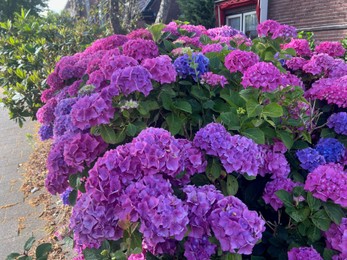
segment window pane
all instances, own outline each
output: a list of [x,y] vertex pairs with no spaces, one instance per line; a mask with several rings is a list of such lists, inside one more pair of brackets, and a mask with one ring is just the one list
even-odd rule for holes
[[231,18],[228,18],[227,21],[227,25],[228,25],[235,29],[240,30],[241,30],[241,21],[240,17],[235,17]]
[[257,35],[257,33],[256,28],[258,23],[257,21],[257,17],[255,13],[251,13],[253,14],[245,14],[244,17],[244,24],[245,22],[244,28],[244,32],[247,36],[251,38],[255,38]]

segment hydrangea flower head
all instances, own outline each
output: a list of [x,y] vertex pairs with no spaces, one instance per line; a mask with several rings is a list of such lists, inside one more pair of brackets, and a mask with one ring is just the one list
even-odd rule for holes
[[297,151],[296,154],[300,162],[300,166],[304,169],[309,171],[310,173],[320,165],[326,164],[326,161],[323,155],[322,155],[315,149],[309,147],[309,148],[302,149]]
[[142,66],[148,70],[152,76],[153,79],[161,83],[162,84],[167,83],[171,83],[175,81],[176,81],[177,72],[176,72],[175,68],[171,62],[171,58],[166,55],[162,55],[155,58],[150,59],[146,59],[142,62]]
[[267,20],[261,23],[257,26],[257,30],[259,37],[262,37],[274,34],[274,32],[282,25],[276,21],[272,20]]
[[239,71],[239,72],[243,73],[250,67],[255,64],[259,62],[259,56],[252,52],[243,51],[239,50],[234,50],[229,53],[225,58],[225,65],[226,67],[231,73]]
[[347,218],[342,218],[341,223],[338,225],[334,223],[331,224],[329,229],[323,234],[326,238],[327,247],[338,251],[341,253],[341,257],[347,257]]
[[285,178],[275,178],[277,179],[271,181],[266,184],[264,191],[263,198],[266,204],[270,204],[276,212],[279,208],[283,207],[283,202],[279,199],[275,193],[280,190],[284,190],[288,192],[292,192],[292,191],[296,185],[291,179]]
[[345,49],[340,42],[321,42],[320,44],[316,46],[315,51],[318,53],[325,53],[333,57],[340,57],[344,55],[346,51]]
[[204,237],[200,239],[192,237],[188,238],[184,245],[184,255],[187,259],[188,260],[193,260],[197,259],[204,260],[209,260],[212,255],[215,254],[216,250],[216,245],[209,242],[208,237]]
[[106,79],[110,80],[112,75],[116,70],[121,69],[132,66],[136,66],[139,65],[137,61],[134,58],[122,55],[105,55],[100,66],[103,73],[104,74]]
[[327,121],[327,124],[329,128],[333,128],[336,133],[340,134],[347,135],[347,112],[341,112],[337,113],[331,114]]
[[153,88],[151,81],[152,76],[149,71],[145,68],[141,65],[137,66],[134,66],[116,70],[112,75],[111,79],[110,88],[114,90],[115,96],[117,93],[121,93],[127,96],[132,93],[136,91],[140,92],[147,96]]
[[323,157],[324,155],[325,160],[327,163],[334,162],[339,162],[342,158],[344,154],[345,150],[345,148],[343,144],[336,139],[332,138],[321,138],[318,143],[316,147],[316,149]]
[[294,71],[303,69],[303,67],[308,61],[301,57],[294,57],[290,59],[285,61],[285,65],[290,69]]
[[212,212],[209,218],[213,232],[221,244],[221,249],[228,252],[248,255],[252,253],[252,250],[256,243],[260,240],[265,229],[265,221],[261,219],[255,211],[250,211],[244,203],[236,197],[229,196],[220,200],[216,203]]
[[47,140],[53,137],[53,126],[51,125],[42,125],[39,130],[39,133],[38,131],[41,141]]
[[150,31],[146,29],[142,28],[134,30],[126,35],[127,38],[130,39],[137,39],[152,40],[152,35]]
[[323,53],[315,55],[313,55],[309,61],[302,67],[303,71],[310,73],[314,75],[318,75],[322,73],[327,73],[331,67],[334,63],[334,58],[333,58],[327,54]]
[[245,87],[244,88],[251,86],[252,87],[260,89],[265,92],[271,92],[278,88],[280,84],[281,80],[281,75],[279,69],[270,63],[264,62],[258,62],[252,66],[247,69],[246,70],[243,75],[241,84]]
[[217,43],[212,43],[214,44],[209,44],[202,46],[202,53],[205,54],[211,52],[220,52],[223,48],[223,46],[221,44]]
[[151,40],[136,39],[134,40],[130,40],[126,42],[123,46],[123,54],[127,56],[131,57],[138,61],[141,61],[147,58],[153,58],[158,56],[159,54],[159,50],[155,42]]
[[226,78],[222,75],[215,74],[211,72],[205,72],[201,77],[201,81],[203,85],[206,81],[206,83],[214,87],[221,86],[223,89],[225,85],[229,83],[228,82]]
[[209,59],[206,57],[201,53],[193,53],[191,57],[187,54],[183,54],[185,55],[179,57],[174,61],[174,65],[179,76],[183,78],[185,78],[188,76],[192,76],[195,81],[199,79],[201,75],[208,71]]
[[300,56],[311,56],[311,52],[310,48],[309,43],[306,39],[298,39],[292,38],[290,42],[282,46],[282,49],[286,49],[291,48],[295,50],[297,55]]
[[299,260],[306,259],[319,260],[323,260],[323,259],[317,251],[312,247],[301,247],[297,248],[293,248],[289,251],[288,252],[288,260]]
[[343,207],[347,207],[347,174],[343,171],[343,167],[339,164],[329,163],[330,164],[322,165],[318,166],[315,170],[308,175],[305,184],[304,189],[311,192],[314,197],[322,200],[323,201],[332,200],[335,204],[339,204]]

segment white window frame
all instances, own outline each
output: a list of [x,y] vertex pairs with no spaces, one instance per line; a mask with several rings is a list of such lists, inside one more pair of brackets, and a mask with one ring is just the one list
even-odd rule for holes
[[252,11],[250,12],[242,13],[242,32],[245,33],[245,26],[246,28],[245,21],[246,21],[245,16],[255,14],[256,16],[256,11]]
[[242,14],[237,14],[235,15],[230,15],[226,17],[226,21],[228,22],[228,19],[236,18],[240,18],[240,28],[236,29],[238,28],[233,28],[238,30],[241,31],[243,30],[243,19]]

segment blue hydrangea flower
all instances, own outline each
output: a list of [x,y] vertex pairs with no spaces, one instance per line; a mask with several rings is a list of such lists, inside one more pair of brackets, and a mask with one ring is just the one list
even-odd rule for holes
[[347,135],[347,113],[345,112],[339,112],[341,113],[336,113],[331,115],[328,119],[327,124],[329,128],[333,128],[336,133],[340,134]]
[[70,205],[69,200],[69,196],[71,192],[73,189],[70,187],[66,189],[65,192],[62,193],[61,196],[62,201],[64,205]]
[[323,138],[321,139],[320,139],[316,147],[316,149],[325,159],[327,163],[334,162],[339,162],[342,158],[344,154],[345,150],[345,148],[343,144],[336,139],[332,138]]
[[39,134],[41,141],[43,141],[49,139],[53,136],[53,129],[52,125],[42,125],[39,130]]
[[300,165],[302,168],[311,172],[320,165],[322,165],[326,163],[326,161],[323,155],[322,155],[316,150],[312,148],[306,148],[296,152],[296,154],[301,164]]
[[192,76],[195,81],[198,81],[201,75],[208,71],[209,59],[201,53],[193,53],[191,57],[187,54],[184,54],[184,55],[177,58],[174,63],[174,66],[178,74],[181,78],[185,78],[188,76]]

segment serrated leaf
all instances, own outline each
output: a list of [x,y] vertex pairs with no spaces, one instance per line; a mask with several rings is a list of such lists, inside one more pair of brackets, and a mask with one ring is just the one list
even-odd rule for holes
[[322,210],[324,209],[317,211],[311,218],[312,221],[314,225],[318,228],[323,231],[327,231],[329,229],[331,221],[329,217],[325,211],[326,210]]
[[237,179],[232,175],[228,175],[227,180],[226,186],[228,195],[235,195],[237,193],[239,186]]
[[325,248],[323,254],[323,259],[326,260],[332,260],[333,256],[338,254],[337,253],[337,252],[331,249]]
[[179,100],[175,102],[175,108],[179,109],[180,110],[191,114],[192,112],[192,107],[190,103],[186,101],[182,100]]
[[242,130],[242,134],[247,137],[252,139],[254,141],[259,144],[265,144],[265,136],[263,131],[258,128],[249,128],[243,131]]
[[44,244],[40,244],[36,249],[36,259],[39,260],[47,260],[49,252],[52,251],[52,244],[50,243],[42,243]]
[[313,225],[312,225],[308,228],[307,233],[307,237],[312,241],[310,242],[315,242],[319,240],[321,237],[321,230],[315,226]]
[[311,210],[311,211],[315,212],[313,211],[318,211],[322,204],[321,205],[321,201],[313,197],[311,192],[308,192],[307,195],[307,202]]
[[340,206],[330,202],[327,202],[323,204],[325,211],[329,217],[334,223],[338,225],[340,224],[342,219],[345,215],[343,211]]
[[78,193],[77,190],[72,190],[69,195],[68,200],[69,201],[69,205],[74,206],[76,204],[77,198]]
[[250,117],[255,117],[261,114],[263,109],[263,106],[258,103],[257,101],[253,100],[248,100],[246,103],[246,110],[249,118]]
[[211,180],[214,181],[220,177],[222,170],[222,168],[218,160],[213,159],[211,163],[208,166],[206,170],[207,177]]
[[31,236],[33,237],[31,237],[25,242],[24,249],[25,251],[29,251],[36,240],[35,237]]
[[169,127],[169,131],[170,131],[172,135],[175,135],[179,133],[182,127],[183,123],[181,119],[181,118],[176,115],[172,113],[166,117],[166,121]]
[[284,143],[288,150],[293,146],[294,140],[292,134],[288,133],[287,131],[279,130],[278,132],[277,130],[277,135],[282,141]]
[[292,207],[293,205],[293,200],[292,195],[288,192],[284,190],[277,190],[279,191],[275,192],[276,196],[283,202],[286,207]]
[[137,127],[134,125],[130,123],[127,127],[126,129],[126,133],[128,136],[132,136],[132,137],[136,135],[137,131]]
[[225,124],[226,125],[228,130],[239,130],[240,128],[240,121],[236,113],[234,112],[224,112],[220,114],[220,118],[221,122]]
[[307,207],[299,209],[293,208],[295,207],[289,207],[291,208],[286,208],[286,211],[289,216],[294,220],[297,222],[302,222],[307,219],[310,214],[310,209]]
[[264,116],[273,117],[279,117],[283,116],[283,108],[279,105],[276,103],[270,103],[264,107],[263,112],[262,112]]
[[115,132],[113,128],[108,125],[101,125],[100,128],[100,133],[103,140],[107,143],[111,144],[115,144],[116,142],[117,137]]

